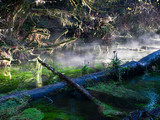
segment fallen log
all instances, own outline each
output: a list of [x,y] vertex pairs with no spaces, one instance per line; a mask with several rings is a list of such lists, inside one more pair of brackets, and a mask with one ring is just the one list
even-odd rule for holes
[[156,66],[160,65],[160,50],[159,50],[155,52],[154,52],[143,58],[138,61],[142,66],[147,68],[150,69],[153,67],[151,66]]
[[[18,97],[26,96],[30,96],[33,100],[36,99],[41,98],[45,96],[47,96],[51,93],[53,94],[51,95],[56,95],[58,90],[60,93],[61,89],[62,89],[66,87],[67,85],[67,83],[65,82],[60,82],[58,83],[46,86],[39,88],[37,88],[30,90],[23,91],[17,92],[7,95],[0,97],[0,103],[5,101],[11,98]],[[103,79],[105,75],[105,71],[102,71],[102,72],[90,74],[91,75],[87,75],[80,77],[72,79],[70,79],[79,85],[84,85],[90,82],[90,81],[97,82],[103,80]]]
[[[128,63],[121,65],[122,69],[124,69],[122,76],[124,77],[125,75],[131,77],[136,75],[140,73],[143,74],[143,71],[144,73],[146,67],[151,68],[153,64],[154,66],[156,62],[157,63],[160,63],[159,61],[160,57],[160,50],[157,51],[143,58],[139,61],[138,62],[134,61],[132,61]],[[45,96],[48,96],[51,92],[54,95],[56,95],[56,91],[59,91],[67,86],[67,83],[65,82],[61,82],[54,84],[45,86],[40,88],[36,88],[31,90],[22,91],[14,93],[0,97],[0,103],[5,101],[9,99],[14,97],[29,96],[33,99],[36,99],[41,98]],[[110,73],[114,71],[110,69],[108,70],[107,70],[96,73],[91,74],[76,78],[70,79],[74,82],[79,85],[85,85],[89,83],[103,81],[103,80],[107,81],[109,79],[105,79],[108,78],[112,75]],[[125,69],[126,67],[126,71]]]

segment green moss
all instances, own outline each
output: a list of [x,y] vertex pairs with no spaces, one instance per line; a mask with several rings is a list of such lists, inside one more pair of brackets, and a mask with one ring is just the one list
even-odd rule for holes
[[153,73],[149,73],[142,76],[136,77],[131,79],[130,81],[132,81],[135,83],[131,84],[130,83],[130,82],[126,84],[124,84],[125,87],[133,90],[140,91],[144,91],[144,92],[149,90],[152,91],[152,90],[159,94],[159,89],[160,83],[159,81],[160,77],[159,73],[155,72],[151,72]]
[[[90,93],[98,99],[106,104],[110,106],[116,110],[128,112],[132,111],[136,109],[144,109],[144,108],[150,101],[149,97],[146,97],[145,94],[135,91],[131,89],[129,89],[124,86],[114,82],[111,82],[107,84],[105,83],[100,83],[95,86],[87,88],[90,89]],[[143,104],[145,105],[143,106],[137,105],[138,104]]]
[[113,108],[113,107],[106,104],[104,104],[104,108],[103,113],[106,117],[112,117],[125,115],[127,114],[125,112],[121,112],[115,108]]
[[114,96],[114,97],[123,98],[129,99],[130,98],[134,98],[138,100],[145,99],[144,96],[143,96],[139,93],[130,89],[125,88],[123,85],[116,85],[116,83],[111,83],[107,84],[103,83],[99,83],[98,85],[91,87],[88,88],[88,89],[100,92],[106,93],[106,94]]
[[34,107],[36,107],[36,108],[41,110],[44,114],[44,119],[47,120],[84,120],[84,116],[80,117],[82,116],[76,115],[74,114],[69,112],[69,111],[64,108],[66,107],[62,108],[57,108],[56,105],[52,104],[50,105],[49,106],[47,101],[43,99],[39,99],[39,100],[34,101],[30,104]]
[[20,109],[24,109],[24,106],[25,108],[28,102],[29,98],[29,97],[26,96],[22,98],[13,98],[5,102],[0,104],[0,120],[3,119],[7,119],[12,116],[17,114],[22,110]]
[[17,116],[14,116],[10,119],[13,120],[42,120],[44,118],[44,114],[40,111],[35,108],[29,108],[25,110],[24,110],[21,114]]
[[[96,70],[90,67],[87,67],[87,72],[84,73],[86,74],[81,74],[83,73],[83,69],[82,69],[83,67],[82,65],[82,68],[78,67],[71,66],[70,68],[69,66],[67,67],[63,66],[59,64],[53,63],[55,64],[51,63],[53,64],[50,64],[54,69],[71,78],[74,78],[79,77],[83,75],[92,73],[96,72]],[[50,82],[47,83],[53,83],[60,82],[61,80],[48,70],[45,68],[43,68],[43,75],[44,75],[49,78],[48,79]]]
[[26,67],[25,69],[25,64],[23,69],[21,66],[17,67],[5,68],[0,70],[0,93],[6,93],[16,89],[26,88],[31,80],[34,79],[34,75],[33,70],[32,72],[29,67],[29,69]]
[[[9,68],[4,68],[0,70],[0,93],[6,93],[17,90],[31,89],[36,87],[37,74],[36,63],[36,62],[32,63],[28,63],[23,65],[17,66],[12,66]],[[53,61],[49,61],[50,65],[58,71],[71,78],[74,78],[82,76],[82,68],[80,67],[69,66],[67,67],[61,64],[57,63],[53,63]],[[43,67],[42,71],[42,75],[39,77],[42,77],[43,86],[44,85],[52,84],[63,81],[61,80],[60,80],[58,76],[56,76],[51,72],[44,67]],[[96,72],[96,70],[90,67],[87,67],[87,73],[84,74],[88,74]],[[9,76],[6,76],[7,75]]]
[[105,68],[105,66],[101,64],[94,64],[94,67],[100,70],[104,70]]
[[98,99],[94,99],[94,102],[98,107],[99,112],[106,116],[107,118],[110,117],[115,117],[113,118],[117,117],[118,119],[118,117],[126,115],[126,112],[124,112],[120,111],[120,109],[113,107],[110,105],[100,101]]
[[135,104],[135,106],[141,107],[145,107],[147,105],[145,104]]

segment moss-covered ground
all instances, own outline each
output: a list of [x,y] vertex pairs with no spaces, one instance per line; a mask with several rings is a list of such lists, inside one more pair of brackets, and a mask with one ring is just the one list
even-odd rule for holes
[[[56,83],[61,81],[58,76],[55,75],[50,71],[43,67],[42,68],[40,71],[37,67],[38,66],[36,62],[33,63],[29,63],[18,66],[13,66],[0,69],[0,94],[11,92],[19,91],[21,90],[32,89],[37,87],[37,83],[40,82],[41,86],[43,86]],[[97,72],[97,68],[99,71],[104,69],[105,68],[101,65],[95,65],[95,68],[90,67],[86,65],[77,67],[71,66],[65,66],[61,64],[50,62],[49,64],[58,71],[67,76],[71,78],[79,77],[83,75],[92,73]],[[40,80],[42,81],[39,81]]]

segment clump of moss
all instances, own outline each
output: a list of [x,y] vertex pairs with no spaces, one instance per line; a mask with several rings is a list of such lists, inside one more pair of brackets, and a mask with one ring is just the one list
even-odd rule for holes
[[116,83],[111,83],[107,84],[103,83],[99,83],[99,84],[93,87],[89,87],[88,89],[96,91],[105,93],[109,95],[111,95],[115,97],[122,98],[130,99],[131,98],[138,100],[142,100],[147,99],[139,93],[130,89],[123,87],[125,86],[120,85],[116,85]]
[[14,120],[23,120],[21,119],[26,120],[42,120],[44,118],[44,114],[39,110],[38,110],[35,108],[29,108],[25,110],[23,112],[17,116],[14,116],[9,119]]
[[[28,87],[31,83],[35,77],[33,76],[35,76],[31,70],[26,70],[28,68],[25,67],[25,68],[22,69],[21,66],[17,66],[19,67],[13,67],[0,70],[0,93],[5,93],[5,94],[13,90],[17,90],[28,89]],[[22,70],[25,69],[25,70],[26,71]]]
[[99,101],[95,99],[95,101],[98,105],[99,104],[98,110],[100,110],[98,111],[104,115],[104,116],[109,117],[117,117],[115,116],[119,117],[117,116],[122,116],[126,115],[126,112],[122,112],[119,110],[109,105]]
[[14,115],[18,114],[21,110],[25,108],[28,102],[29,98],[30,97],[25,96],[27,97],[21,98],[13,98],[5,102],[0,104],[0,119],[6,119]]

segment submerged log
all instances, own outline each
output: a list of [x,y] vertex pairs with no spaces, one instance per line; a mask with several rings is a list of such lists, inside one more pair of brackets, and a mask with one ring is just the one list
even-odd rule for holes
[[[160,50],[157,51],[143,58],[139,61],[138,62],[134,61],[132,61],[128,63],[121,65],[122,68],[120,68],[124,70],[123,71],[122,77],[128,77],[134,76],[145,71],[145,67],[151,68],[152,65],[155,65],[155,63],[160,63],[159,61],[160,59]],[[67,83],[65,82],[60,82],[58,83],[46,86],[40,88],[36,88],[31,90],[22,91],[14,93],[0,97],[0,103],[14,97],[19,97],[27,95],[27,96],[29,95],[32,99],[36,99],[41,98],[45,96],[48,96],[51,92],[53,95],[56,94],[56,91],[59,91],[67,86]],[[109,80],[106,78],[109,78],[111,75],[111,71],[112,73],[114,71],[111,69],[108,70],[107,70],[96,73],[91,74],[76,78],[70,79],[74,82],[79,85],[87,85],[89,83],[97,82],[105,80],[105,81]]]

